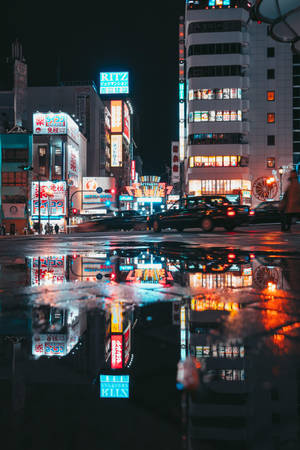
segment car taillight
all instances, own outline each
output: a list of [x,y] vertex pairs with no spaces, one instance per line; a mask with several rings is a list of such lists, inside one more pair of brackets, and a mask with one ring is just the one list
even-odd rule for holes
[[232,260],[236,258],[236,255],[232,253],[229,253],[228,256],[228,260]]
[[235,214],[236,214],[234,210],[231,209],[233,208],[228,208],[227,211],[227,216],[235,216]]
[[250,210],[249,213],[250,216],[254,216],[255,215],[255,211],[254,210]]

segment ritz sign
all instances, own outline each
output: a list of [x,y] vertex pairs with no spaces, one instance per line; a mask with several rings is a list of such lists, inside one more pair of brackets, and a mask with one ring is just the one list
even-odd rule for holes
[[129,72],[100,72],[100,94],[129,94]]

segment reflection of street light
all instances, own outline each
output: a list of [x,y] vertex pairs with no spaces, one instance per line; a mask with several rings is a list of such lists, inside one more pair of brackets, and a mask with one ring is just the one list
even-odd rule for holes
[[269,185],[274,183],[275,182],[275,178],[273,177],[269,177],[268,179],[267,177],[266,183]]
[[283,167],[279,167],[278,172],[279,172],[280,180],[280,200],[282,196],[282,179],[283,171]]

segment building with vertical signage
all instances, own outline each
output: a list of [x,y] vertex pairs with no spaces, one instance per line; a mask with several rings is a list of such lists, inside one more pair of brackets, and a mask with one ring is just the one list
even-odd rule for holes
[[58,224],[62,230],[66,225],[66,219],[69,215],[68,206],[72,199],[72,204],[75,208],[80,209],[82,182],[82,177],[86,175],[86,164],[87,140],[79,130],[77,123],[67,114],[63,112],[50,112],[46,113],[36,112],[33,116],[33,152],[32,165],[33,163],[31,202],[31,219],[32,223],[39,221],[44,225],[48,222],[52,225]]
[[202,0],[186,2],[185,31],[185,49],[187,106],[186,169],[186,190],[188,194],[196,195],[211,194],[239,194],[242,203],[255,204],[268,199],[278,199],[280,194],[280,177],[279,167],[283,169],[282,181],[284,186],[293,162],[292,121],[292,54],[283,43],[274,41],[269,35],[267,25],[249,20],[248,4],[239,0]]
[[0,162],[1,172],[0,187],[1,191],[0,196],[0,210],[1,216],[0,223],[5,226],[6,233],[15,234],[24,234],[25,230],[28,226],[29,214],[28,206],[30,197],[30,171],[22,169],[31,166],[32,162],[32,149],[33,145],[32,134],[28,133],[8,133],[6,134],[0,134]]

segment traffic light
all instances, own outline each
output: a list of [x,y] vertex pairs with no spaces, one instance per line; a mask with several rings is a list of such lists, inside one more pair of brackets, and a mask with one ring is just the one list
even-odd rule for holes
[[113,188],[111,189],[105,189],[104,192],[107,193],[115,194],[116,192],[117,191]]
[[76,208],[72,208],[72,213],[75,217],[78,213],[78,209]]

